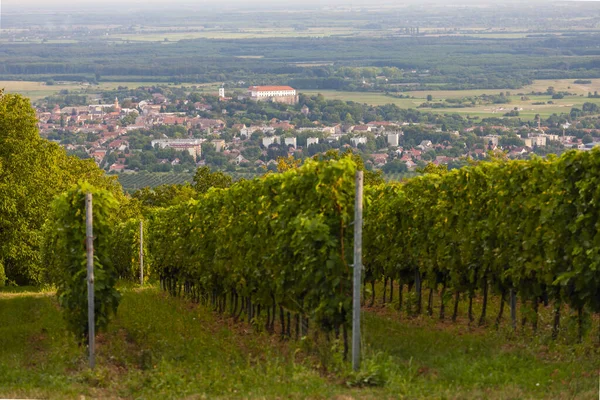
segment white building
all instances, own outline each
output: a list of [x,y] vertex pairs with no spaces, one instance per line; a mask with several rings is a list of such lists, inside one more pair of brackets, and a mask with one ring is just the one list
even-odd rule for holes
[[219,97],[221,98],[225,98],[225,89],[223,88],[219,88]]
[[555,134],[541,134],[538,136],[543,136],[547,138],[548,141],[558,141],[560,140],[560,136]]
[[261,101],[270,101],[288,104],[298,104],[298,98],[296,90],[288,86],[251,86],[248,90],[248,95],[252,100]]
[[286,146],[290,146],[290,145],[294,147],[295,149],[297,146],[297,141],[296,137],[288,137],[284,139],[284,142]]
[[368,138],[360,136],[362,137],[355,137],[350,139],[353,146],[356,147],[360,144],[365,144],[367,143],[367,139]]
[[493,146],[498,146],[499,142],[499,136],[497,135],[489,135],[487,136],[483,136],[483,139],[486,146],[489,144],[490,144]]
[[319,138],[313,137],[309,137],[311,138],[307,138],[307,147],[311,146],[309,145],[318,144],[319,142]]
[[251,98],[257,99],[274,97],[295,96],[296,94],[296,90],[288,86],[251,86],[248,91]]
[[399,144],[399,136],[401,136],[397,133],[390,133],[392,134],[387,134],[387,142],[389,146],[392,146],[397,147]]
[[431,141],[429,140],[424,140],[417,146],[417,149],[420,149],[424,151],[433,147],[433,145]]
[[193,157],[201,157],[201,144],[206,140],[202,139],[159,139],[151,141],[152,148],[157,146],[162,149],[167,148],[173,148],[177,150],[186,151]]
[[334,141],[339,141],[343,134],[339,133],[341,134],[333,134],[327,137],[326,140],[330,143]]
[[215,150],[216,152],[220,152],[224,149],[226,145],[225,140],[219,139],[216,139],[211,141],[211,143],[215,146]]
[[273,136],[271,137],[263,137],[262,139],[262,143],[263,147],[267,148],[273,144],[279,143],[278,142],[278,138],[277,136]]
[[545,136],[532,136],[530,137],[522,140],[524,141],[526,146],[528,147],[539,146],[546,146],[547,142],[547,137]]

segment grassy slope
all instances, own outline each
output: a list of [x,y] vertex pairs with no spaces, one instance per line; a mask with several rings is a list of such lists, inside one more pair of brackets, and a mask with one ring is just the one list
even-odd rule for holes
[[87,370],[84,352],[66,331],[53,294],[35,293],[0,293],[0,397],[31,397],[74,398],[82,394],[93,397],[158,398],[208,397],[235,398],[431,398],[595,398],[597,394],[597,357],[589,343],[581,346],[546,345],[536,339],[511,339],[504,331],[468,329],[461,322],[451,327],[429,318],[420,318],[409,322],[392,309],[378,307],[365,314],[364,333],[366,353],[362,378],[386,379],[384,388],[350,389],[343,384],[348,377],[348,367],[328,351],[329,345],[315,345],[312,338],[300,342],[281,342],[276,335],[258,334],[248,325],[224,320],[203,308],[180,300],[166,298],[155,289],[126,290],[118,315],[108,332],[98,336],[98,367],[94,373]]

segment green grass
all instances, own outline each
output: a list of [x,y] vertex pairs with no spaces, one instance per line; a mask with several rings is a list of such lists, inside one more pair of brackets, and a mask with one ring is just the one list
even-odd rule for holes
[[[2,289],[0,296],[0,397],[76,398],[80,396],[110,398],[388,398],[564,398],[593,399],[597,397],[598,351],[590,339],[580,346],[566,343],[547,344],[543,337],[513,336],[505,330],[470,328],[462,320],[453,325],[426,316],[409,320],[391,307],[379,304],[365,312],[363,334],[366,357],[360,374],[352,374],[336,352],[330,350],[337,342],[326,342],[322,333],[317,340],[311,335],[299,342],[280,340],[244,323],[238,323],[184,300],[169,298],[155,288],[139,289],[131,287],[123,289],[124,297],[117,316],[107,332],[98,335],[97,369],[88,371],[84,351],[67,332],[53,292]],[[349,382],[376,382],[380,387],[350,388],[345,384]]]

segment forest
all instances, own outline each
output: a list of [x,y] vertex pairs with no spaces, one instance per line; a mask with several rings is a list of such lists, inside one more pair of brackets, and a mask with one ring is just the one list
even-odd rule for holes
[[535,79],[586,78],[600,78],[600,50],[597,46],[600,36],[596,33],[580,33],[572,36],[546,38],[535,37],[500,39],[466,37],[419,37],[345,38],[341,37],[240,39],[192,39],[169,43],[157,42],[116,43],[93,39],[72,43],[8,43],[0,47],[0,79],[83,81],[133,80],[206,83],[211,82],[226,82],[230,87],[267,83],[288,84],[300,89],[330,89],[393,92],[414,89],[492,89],[519,88]]

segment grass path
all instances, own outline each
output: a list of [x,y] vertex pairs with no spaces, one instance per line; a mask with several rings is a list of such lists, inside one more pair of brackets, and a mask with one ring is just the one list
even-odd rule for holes
[[[336,341],[326,342],[322,333],[317,341],[311,336],[300,341],[280,341],[279,336],[258,332],[246,323],[237,323],[184,300],[168,298],[154,288],[142,289],[125,289],[118,316],[107,331],[98,336],[98,367],[92,372],[87,369],[84,351],[67,332],[53,293],[10,292],[0,291],[0,397],[77,398],[81,395],[94,398],[338,398],[472,398],[501,399],[512,398],[597,399],[598,348],[591,344],[550,346],[542,340],[526,337],[513,339],[504,330],[465,328],[464,324],[451,325],[426,317],[409,320],[389,306],[377,305],[364,314],[365,359],[359,376],[350,373],[349,366],[341,361],[340,354],[331,350],[340,347]],[[348,380],[376,383],[381,387],[351,388],[345,384]]]

